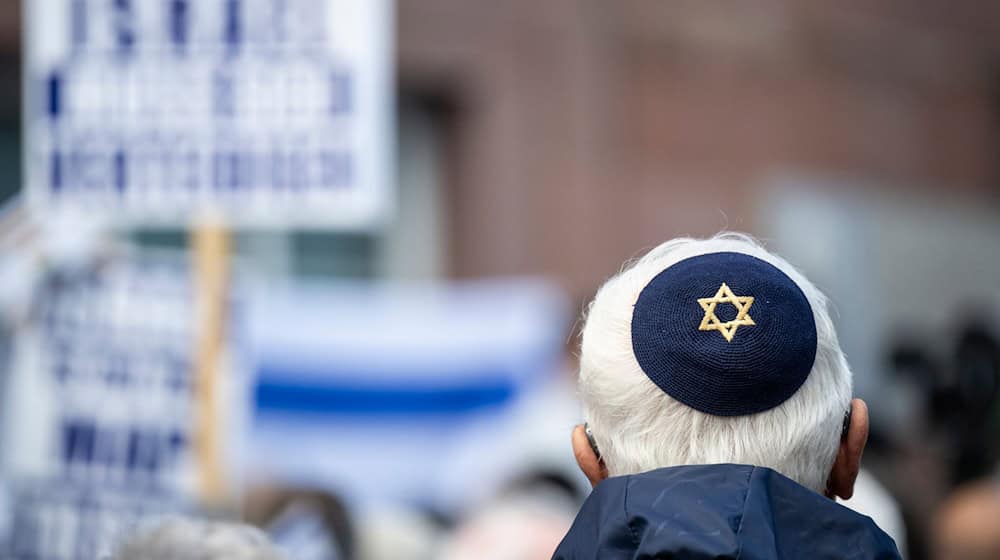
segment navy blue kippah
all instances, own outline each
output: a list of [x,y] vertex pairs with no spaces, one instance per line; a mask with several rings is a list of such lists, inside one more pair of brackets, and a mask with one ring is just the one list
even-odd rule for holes
[[684,404],[705,413],[720,416],[748,415],[774,408],[792,396],[805,381],[814,363],[817,345],[815,320],[808,299],[794,281],[769,262],[741,253],[719,252],[684,259],[663,270],[644,287],[634,306],[631,329],[633,351],[642,370],[664,392]]

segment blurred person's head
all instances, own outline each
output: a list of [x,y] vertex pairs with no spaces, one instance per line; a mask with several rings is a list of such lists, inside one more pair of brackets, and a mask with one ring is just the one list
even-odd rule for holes
[[573,481],[557,472],[538,472],[514,480],[488,502],[471,511],[446,538],[437,557],[446,560],[517,560],[549,558],[572,523],[580,499]]
[[355,530],[349,508],[339,496],[325,489],[315,488],[257,486],[250,489],[244,497],[244,519],[255,526],[263,528],[277,547],[295,560],[353,558]]
[[169,518],[125,542],[114,556],[115,560],[284,560],[283,556],[272,546],[264,533],[255,528],[241,524],[176,518]]
[[438,550],[441,539],[445,532],[443,521],[431,512],[415,507],[399,504],[382,503],[377,506],[368,508],[361,512],[357,524],[357,534],[355,558],[363,560],[428,560],[439,557]]
[[1000,486],[994,481],[980,481],[961,486],[944,501],[935,514],[932,533],[933,559],[938,560],[983,560],[1000,558],[1000,533],[996,529],[997,519],[1000,519]]
[[574,429],[573,447],[581,468],[594,485],[608,476],[633,474],[670,466],[735,463],[768,467],[817,492],[847,498],[851,496],[868,430],[867,408],[862,401],[852,398],[852,376],[828,313],[826,297],[790,264],[741,234],[723,234],[710,239],[679,238],[663,243],[607,281],[590,305],[582,335],[579,387],[590,435],[582,425]]

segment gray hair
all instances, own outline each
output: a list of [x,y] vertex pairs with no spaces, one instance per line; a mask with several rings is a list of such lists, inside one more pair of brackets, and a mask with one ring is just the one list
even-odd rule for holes
[[[798,271],[782,259],[768,252],[750,237],[727,232],[710,239],[679,238],[664,243],[606,282],[599,290],[588,311],[581,344],[579,388],[585,414],[610,476],[632,474],[663,467],[694,464],[738,463],[769,467],[816,491],[823,492],[838,449],[843,416],[850,403],[853,377],[839,345],[828,311],[826,297]],[[678,261],[697,255],[725,251],[745,253],[769,262],[790,277],[806,295],[814,315],[817,334],[817,353],[809,377],[794,395],[775,408],[752,415],[729,417],[712,416],[688,407],[665,394],[642,372],[631,346],[631,323],[633,307],[642,289],[657,274]]]
[[150,529],[127,541],[113,557],[117,560],[285,560],[283,556],[272,546],[264,533],[253,527],[235,523],[204,521],[179,518],[168,518]]

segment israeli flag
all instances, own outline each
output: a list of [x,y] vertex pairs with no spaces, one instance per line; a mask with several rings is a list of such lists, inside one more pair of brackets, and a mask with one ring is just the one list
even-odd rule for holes
[[312,286],[298,285],[248,298],[242,354],[253,379],[250,392],[252,419],[246,464],[250,475],[330,489],[355,502],[403,501],[451,511],[489,488],[489,480],[501,478],[507,463],[493,453],[517,404],[558,371],[568,333],[568,307],[562,294],[547,283],[531,280],[497,280],[421,286],[390,286],[367,284]]

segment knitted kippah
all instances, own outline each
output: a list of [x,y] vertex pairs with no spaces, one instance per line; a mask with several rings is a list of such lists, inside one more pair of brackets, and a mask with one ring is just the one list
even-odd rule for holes
[[673,264],[654,277],[641,292],[634,306],[631,330],[633,351],[642,370],[663,391],[681,403],[708,414],[720,416],[748,415],[774,408],[792,396],[805,381],[814,363],[817,345],[815,320],[808,300],[794,280],[768,262],[742,253],[719,252],[692,257]]

